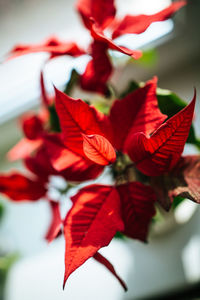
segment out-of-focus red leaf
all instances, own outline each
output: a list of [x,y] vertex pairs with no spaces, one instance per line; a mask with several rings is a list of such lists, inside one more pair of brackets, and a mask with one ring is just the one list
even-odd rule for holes
[[38,179],[41,183],[44,182],[48,181],[49,174],[50,175],[57,175],[58,173],[52,166],[49,158],[46,152],[44,147],[41,147],[34,156],[30,156],[25,158],[24,161],[26,168],[34,174]]
[[90,17],[94,18],[98,25],[103,29],[108,26],[113,19],[115,15],[116,11],[114,4],[114,0],[86,0],[79,0],[77,3],[76,7],[81,16],[84,23],[87,28],[90,28],[89,19]]
[[95,109],[94,107],[90,106],[81,100],[80,99],[76,100],[55,89],[56,95],[56,108],[59,118],[62,131],[64,138],[64,142],[67,148],[80,155],[84,157],[83,146],[83,142],[82,133],[89,135],[94,134],[98,134],[110,138],[111,134],[111,127],[110,122],[107,116],[100,112]]
[[73,206],[69,212],[64,222],[64,233],[66,242],[65,263],[65,268],[64,285],[69,275],[85,262],[89,258],[93,256],[100,248],[108,245],[117,231],[123,231],[124,226],[120,214],[120,200],[116,189],[110,186],[98,185],[91,185],[82,189],[72,198]]
[[134,134],[138,132],[142,132],[148,135],[161,125],[167,116],[163,115],[160,111],[158,107],[157,96],[156,98],[157,79],[155,76],[152,80],[148,81],[144,87],[140,88],[133,92],[129,94],[121,100],[116,100],[113,105],[111,109],[109,117],[111,121],[113,132],[117,134],[114,135],[114,144],[117,149],[126,151],[127,145],[131,139]]
[[135,59],[139,59],[142,55],[142,52],[138,50],[131,50],[125,47],[116,45],[111,39],[105,36],[101,28],[96,24],[94,19],[90,18],[89,21],[90,25],[90,29],[91,35],[94,39],[95,41],[99,41],[106,44],[111,50],[115,50],[127,55],[128,55]]
[[50,55],[50,59],[54,58],[55,57],[63,55],[67,55],[74,56],[74,57],[79,56],[85,54],[85,51],[80,48],[79,48],[77,44],[73,42],[64,42],[60,40],[56,37],[52,36],[44,42],[40,44],[31,44],[33,45],[24,44],[16,45],[8,54],[8,59],[11,59],[24,55],[37,52],[48,52]]
[[45,238],[49,243],[55,239],[59,234],[61,230],[62,218],[61,220],[60,212],[59,203],[54,201],[49,200],[50,206],[51,208],[52,218],[50,226],[46,235]]
[[91,160],[98,164],[103,165],[107,165],[113,163],[116,159],[116,154],[114,149],[110,143],[107,139],[100,135],[84,135],[83,133],[83,149],[86,156]]
[[50,160],[53,166],[57,171],[61,175],[66,179],[70,181],[83,181],[87,180],[94,179],[102,172],[103,168],[102,166],[93,163],[88,159],[81,156],[71,151],[65,147],[60,136],[61,135],[50,135],[46,136],[44,140],[44,144],[48,154]]
[[194,97],[190,104],[183,109],[164,123],[158,129],[151,137],[147,137],[145,134],[141,133],[135,134],[129,144],[128,153],[130,157],[136,164],[136,165],[140,171],[149,176],[158,176],[165,172],[170,171],[175,165],[178,161],[180,157],[187,139],[192,122],[195,104],[196,96],[196,91]]
[[19,159],[23,159],[29,156],[29,155],[40,147],[42,143],[42,139],[30,140],[26,138],[22,138],[7,154],[7,156],[10,161],[18,160]]
[[186,5],[186,1],[177,1],[175,2],[174,2],[166,8],[157,13],[156,13],[152,15],[139,15],[135,16],[131,15],[127,15],[123,18],[125,19],[120,20],[117,22],[115,22],[115,27],[112,36],[113,40],[114,39],[120,36],[128,33],[133,34],[139,34],[143,32],[154,22],[163,21],[169,18],[178,10],[185,5]]
[[26,137],[30,140],[35,140],[39,138],[43,132],[43,124],[42,120],[36,115],[34,114],[32,115],[25,115],[22,120],[22,125],[23,131]]
[[123,184],[118,186],[117,189],[119,193],[121,199],[122,211],[122,215],[125,227],[124,234],[132,238],[141,240],[142,241],[146,241],[150,223],[153,216],[154,216],[155,212],[154,204],[156,200],[156,196],[154,192],[150,186],[146,186],[139,182],[133,182],[131,183]]
[[126,292],[128,289],[125,283],[116,272],[112,264],[102,255],[98,252],[94,254],[93,258],[97,261],[103,265],[114,275],[121,285]]
[[33,201],[38,200],[44,196],[46,192],[46,188],[37,181],[32,180],[16,172],[12,172],[11,174],[5,175],[0,175],[0,193],[2,193],[10,198],[11,200],[16,201],[22,201],[26,200]]
[[91,46],[92,54],[91,52],[92,58],[87,65],[85,70],[84,72],[80,77],[80,84],[82,88],[82,89],[100,93],[105,94],[107,94],[108,90],[107,85],[106,85],[108,80],[111,75],[112,71],[112,67],[111,63],[107,54],[107,50],[108,48],[107,44],[98,41],[94,41]]
[[160,176],[151,178],[151,183],[157,195],[158,201],[165,210],[169,210],[173,201],[176,196],[180,196],[184,198],[187,198],[195,202],[200,203],[200,155],[192,155],[190,156],[181,157],[179,161],[171,171],[170,173]]

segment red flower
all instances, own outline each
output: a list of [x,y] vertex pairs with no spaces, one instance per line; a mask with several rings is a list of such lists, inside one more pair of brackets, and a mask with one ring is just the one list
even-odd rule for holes
[[[185,108],[173,117],[163,123],[166,117],[159,111],[156,94],[157,79],[153,78],[143,87],[136,90],[120,100],[115,100],[111,108],[109,116],[104,115],[81,100],[76,100],[64,94],[56,89],[56,107],[60,122],[63,138],[63,142],[68,149],[84,158],[92,161],[99,165],[109,165],[113,163],[113,170],[118,171],[117,167],[125,158],[121,152],[127,153],[141,171],[148,175],[167,172],[174,166],[180,157],[189,132],[192,121],[195,99]],[[127,172],[125,177],[120,183],[120,171],[117,187],[97,185],[91,185],[82,189],[72,198],[73,206],[66,218],[64,225],[66,244],[66,261],[65,282],[70,274],[101,248],[109,243],[117,231],[121,231],[128,236],[145,241],[147,237],[150,222],[155,212],[154,205],[156,198],[155,194],[151,187],[143,185],[139,182],[132,182]],[[145,144],[140,141],[139,136],[144,137],[149,142]],[[129,167],[130,161],[127,166],[126,162],[124,168]],[[64,159],[62,152],[59,158]],[[118,153],[116,158],[115,149]]]
[[[149,16],[143,15],[135,16],[127,15],[120,21],[115,19],[115,15],[116,11],[113,0],[102,1],[102,0],[95,1],[89,0],[79,0],[77,3],[77,9],[81,16],[84,24],[89,30],[94,41],[92,44],[92,54],[91,52],[92,59],[88,64],[84,73],[82,74],[80,79],[81,87],[86,90],[98,92],[104,94],[108,93],[107,83],[112,73],[112,68],[107,55],[107,49],[115,50],[130,56],[137,60],[142,56],[142,52],[138,50],[130,50],[123,46],[119,46],[112,40],[117,37],[129,33],[142,33],[154,22],[159,21],[163,21],[169,18],[179,9],[187,3],[184,1],[177,1],[158,13]],[[105,36],[103,30],[107,28],[112,32],[112,39]]]
[[[156,194],[161,196],[160,202],[165,207],[169,208],[171,199],[177,195],[183,195],[187,192],[192,200],[199,202],[199,191],[195,194],[198,183],[197,176],[199,164],[199,158],[192,158],[180,159],[192,123],[196,94],[190,104],[165,122],[166,116],[160,112],[156,98],[157,80],[156,76],[142,87],[132,92],[120,100],[116,99],[113,103],[108,115],[101,113],[93,106],[88,104],[80,99],[76,100],[61,92],[55,88],[55,104],[45,91],[44,78],[41,72],[40,82],[44,112],[37,115],[33,114],[23,119],[22,126],[25,137],[9,154],[12,159],[23,158],[29,174],[25,176],[17,172],[6,175],[0,175],[0,192],[6,195],[13,201],[36,201],[43,197],[49,202],[52,213],[52,220],[46,236],[47,241],[51,241],[58,236],[63,225],[66,244],[64,285],[70,274],[92,256],[109,269],[126,290],[126,286],[113,267],[98,251],[102,247],[107,246],[118,231],[129,237],[146,241],[151,220],[155,212],[154,204],[157,200]],[[112,73],[112,66],[107,53],[108,49],[115,50],[137,59],[142,55],[141,51],[131,50],[118,45],[114,42],[115,38],[127,33],[140,33],[146,30],[152,22],[165,20],[181,7],[185,5],[184,1],[175,2],[167,8],[156,14],[149,16],[127,16],[120,22],[115,19],[116,12],[113,0],[101,1],[79,0],[77,7],[85,25],[93,39],[89,52],[92,58],[87,65],[85,71],[80,77],[80,84],[83,89],[101,93],[108,94],[108,81]],[[106,165],[109,168],[115,180],[114,185],[91,184],[82,188],[71,198],[72,205],[63,222],[60,213],[60,204],[52,199],[47,192],[51,174],[62,176],[65,180],[77,183],[92,179],[96,179]],[[46,42],[36,45],[18,45],[10,53],[10,58],[34,52],[49,52],[49,59],[62,55],[78,56],[86,53],[74,43],[64,43],[53,37]],[[166,199],[161,192],[155,185],[159,182],[164,182],[165,176],[172,176],[171,180]],[[160,176],[154,179],[150,178],[143,185],[138,178],[144,174],[150,176]],[[112,38],[106,37],[104,31],[108,27],[112,31]],[[53,116],[59,118],[55,127],[51,124]],[[183,172],[184,178],[180,178],[179,172]],[[177,165],[179,170],[174,171]]]

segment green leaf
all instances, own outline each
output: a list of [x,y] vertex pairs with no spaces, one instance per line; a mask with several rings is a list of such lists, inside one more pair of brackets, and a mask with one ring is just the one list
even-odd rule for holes
[[60,126],[59,118],[58,117],[55,107],[54,103],[53,105],[48,107],[50,115],[50,121],[49,119],[51,130],[55,132],[59,132],[61,131]]
[[173,203],[172,204],[172,208],[171,206],[172,210],[175,210],[179,205],[180,204],[186,199],[180,196],[176,196],[174,199]]
[[125,238],[124,234],[120,233],[122,232],[117,231],[114,237],[114,238],[124,240]]

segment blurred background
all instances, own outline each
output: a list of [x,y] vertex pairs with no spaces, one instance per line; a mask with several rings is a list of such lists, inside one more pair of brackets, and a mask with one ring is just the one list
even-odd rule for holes
[[[18,204],[12,203],[0,197],[0,287],[6,282],[4,298],[0,300],[19,300],[46,299],[50,300],[107,299],[111,300],[126,299],[145,299],[150,297],[157,299],[155,295],[163,299],[167,293],[167,300],[174,291],[181,292],[188,288],[192,296],[191,288],[199,291],[200,275],[200,212],[195,205],[195,212],[189,221],[161,237],[154,237],[148,246],[137,242],[125,242],[118,240],[112,242],[102,253],[111,260],[119,273],[129,285],[129,292],[125,294],[114,278],[101,266],[91,260],[73,274],[69,280],[63,293],[62,288],[62,283],[64,268],[64,242],[61,237],[48,246],[44,238],[50,218],[49,206],[43,200],[33,204],[29,203]],[[10,163],[6,160],[6,152],[20,139],[21,135],[18,124],[18,117],[29,109],[36,109],[39,103],[40,92],[39,77],[41,67],[47,57],[45,53],[28,55],[3,63],[4,57],[15,44],[22,43],[38,43],[50,35],[55,34],[65,40],[75,40],[80,45],[86,46],[90,38],[74,8],[75,0],[61,0],[57,1],[47,0],[0,0],[0,117],[0,172],[15,168],[23,168],[20,162]],[[133,35],[125,37],[118,42],[133,49],[138,48],[143,49],[146,53],[146,59],[136,63],[115,53],[113,55],[119,63],[112,80],[121,89],[125,86],[128,80],[146,81],[156,74],[159,78],[159,87],[172,90],[187,102],[193,98],[193,86],[197,88],[197,101],[195,121],[195,127],[198,137],[200,137],[199,95],[200,91],[200,39],[199,28],[200,0],[188,0],[188,5],[183,9],[171,20],[151,25],[149,29],[139,37]],[[83,70],[89,57],[85,56],[78,59],[66,57],[56,59],[48,64],[45,68],[45,79],[48,90],[52,93],[52,82],[61,89],[68,80],[72,67],[76,66],[79,71]],[[169,0],[117,0],[120,14],[130,13],[140,13],[151,14],[162,9],[172,2]],[[9,272],[6,281],[4,275],[9,268]],[[195,153],[195,149],[191,148],[186,150]],[[183,297],[179,299],[195,299],[189,297]]]

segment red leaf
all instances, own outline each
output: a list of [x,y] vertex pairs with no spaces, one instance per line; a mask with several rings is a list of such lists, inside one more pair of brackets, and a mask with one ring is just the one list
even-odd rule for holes
[[178,161],[180,157],[187,139],[192,122],[193,115],[196,97],[196,91],[194,97],[189,105],[188,105],[178,113],[161,125],[155,133],[149,138],[142,133],[135,134],[129,144],[128,154],[132,160],[136,163],[136,165],[140,171],[149,176],[157,176],[172,169]]
[[27,157],[33,152],[41,146],[42,142],[42,139],[30,140],[26,138],[22,138],[7,154],[7,156],[10,161],[18,160],[19,159],[23,159]]
[[52,218],[50,226],[46,235],[45,238],[49,243],[55,239],[59,234],[61,230],[62,219],[61,219],[59,207],[59,204],[60,203],[49,200],[50,205],[52,214]]
[[115,139],[114,144],[117,149],[126,151],[127,145],[134,134],[138,132],[142,132],[148,135],[153,132],[157,127],[163,123],[167,116],[163,115],[160,111],[158,107],[157,96],[156,98],[157,79],[155,76],[152,80],[148,81],[144,87],[140,88],[133,92],[129,94],[121,100],[116,100],[113,105],[111,109],[109,118],[110,118],[113,130],[116,134],[114,135]]
[[47,40],[44,43],[38,44],[29,45],[25,44],[16,45],[8,54],[9,55],[8,59],[12,59],[17,57],[31,53],[40,52],[47,52],[51,55],[49,59],[62,55],[79,56],[86,53],[84,51],[78,47],[76,43],[72,42],[65,42],[61,41],[56,37],[52,36]]
[[121,285],[126,292],[128,289],[125,283],[119,276],[116,272],[112,264],[102,255],[98,252],[94,254],[93,258],[97,261],[102,264],[114,275]]
[[[67,148],[80,155],[84,157],[83,146],[83,142],[82,133],[89,135],[94,134],[98,134],[109,138],[111,135],[111,128],[108,117],[103,114],[95,109],[94,107],[90,106],[81,100],[80,99],[76,100],[55,89],[56,95],[56,109],[59,117],[65,144]],[[105,136],[106,132],[107,136]]]
[[15,201],[19,201],[28,200],[33,201],[38,200],[44,196],[46,192],[46,188],[37,181],[32,180],[16,172],[6,175],[0,175],[0,193],[2,193],[7,196],[12,200]]
[[85,71],[80,77],[80,82],[82,89],[97,92],[104,94],[107,94],[108,90],[107,85],[106,85],[108,80],[111,75],[112,71],[112,67],[111,63],[107,54],[107,50],[108,48],[106,44],[101,42],[95,41],[94,41],[92,45],[92,58],[87,65]]
[[120,201],[116,189],[110,186],[98,185],[91,185],[82,189],[72,198],[73,206],[69,212],[64,223],[64,231],[66,243],[65,260],[65,271],[64,284],[71,273],[84,263],[87,259],[93,256],[100,248],[108,245],[117,231],[123,231],[123,225],[120,214]]
[[114,0],[94,0],[96,1],[90,0],[79,0],[76,6],[78,11],[80,14],[84,23],[87,28],[90,28],[90,25],[88,23],[89,17],[93,17],[99,26],[103,29],[108,26],[113,19],[115,15],[116,11],[114,4]]
[[44,144],[50,159],[53,166],[57,171],[59,173],[66,179],[70,181],[83,181],[87,180],[94,179],[103,171],[103,167],[93,163],[90,160],[72,152],[63,145],[60,135],[49,135],[45,137]]
[[114,39],[122,35],[127,34],[139,34],[143,32],[154,22],[163,21],[169,18],[178,10],[185,5],[186,5],[186,1],[178,1],[173,3],[169,6],[161,11],[155,14],[151,15],[139,15],[135,16],[129,15],[125,16],[123,20],[116,22],[115,28],[112,37]]
[[33,140],[40,138],[40,137],[43,132],[43,123],[41,119],[36,115],[32,115],[28,114],[30,115],[25,115],[22,120],[22,127],[25,135],[28,139]]
[[84,135],[83,133],[83,149],[86,156],[91,160],[98,164],[103,165],[107,165],[113,163],[116,159],[116,154],[114,149],[110,143],[107,139],[100,135]]
[[135,59],[139,59],[142,55],[142,52],[138,50],[131,50],[125,47],[116,45],[111,39],[106,37],[103,32],[101,28],[96,24],[94,19],[90,18],[89,23],[90,21],[90,29],[91,35],[94,39],[95,41],[99,41],[105,43],[111,50],[115,50],[127,55],[128,55]]
[[119,193],[121,198],[122,208],[122,215],[125,226],[124,233],[131,238],[138,239],[142,241],[146,241],[150,223],[153,216],[154,216],[155,212],[154,204],[156,200],[156,196],[151,187],[146,186],[139,182],[134,182],[125,184],[117,186],[117,189]]
[[33,173],[37,177],[41,184],[44,182],[48,181],[49,174],[50,175],[57,175],[58,173],[52,166],[46,152],[44,147],[41,147],[34,156],[30,156],[26,158],[25,158],[24,162],[27,169]]

